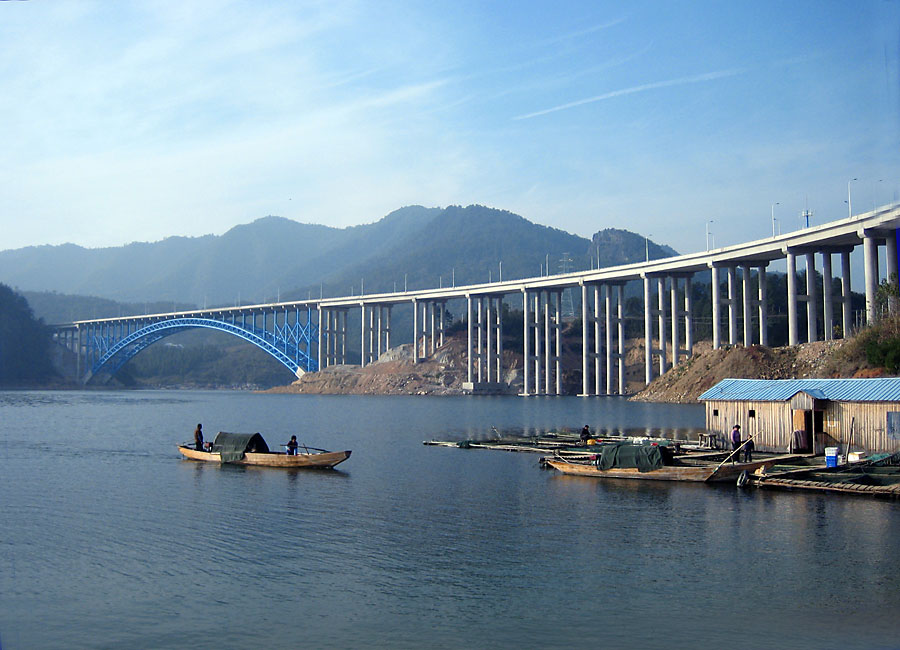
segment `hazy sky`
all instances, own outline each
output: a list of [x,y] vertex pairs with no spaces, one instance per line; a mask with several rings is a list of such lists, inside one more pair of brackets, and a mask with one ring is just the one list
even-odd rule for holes
[[485,204],[585,236],[605,227],[627,227],[686,252],[704,249],[707,221],[719,246],[772,235],[772,204],[783,231],[796,229],[807,204],[816,223],[846,216],[849,179],[854,213],[900,198],[900,2],[877,0],[850,2],[482,2],[430,0],[419,2],[86,2],[0,2],[0,249],[66,241],[92,247],[216,233],[269,214],[340,227],[375,221],[401,205]]

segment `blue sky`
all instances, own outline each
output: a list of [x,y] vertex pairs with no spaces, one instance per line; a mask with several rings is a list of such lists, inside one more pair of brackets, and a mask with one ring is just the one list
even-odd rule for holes
[[877,0],[854,2],[442,2],[192,2],[0,2],[0,232],[0,249],[68,242],[94,247],[215,233],[269,214],[340,227],[371,222],[404,205],[485,204],[585,236],[605,227],[627,227],[684,252],[705,249],[707,221],[718,246],[772,235],[772,204],[782,231],[800,227],[799,213],[808,206],[816,223],[846,216],[849,180],[854,213],[900,198],[900,3]]

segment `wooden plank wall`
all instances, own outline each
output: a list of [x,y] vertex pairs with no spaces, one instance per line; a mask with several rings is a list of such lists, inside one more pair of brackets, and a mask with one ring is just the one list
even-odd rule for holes
[[[717,433],[726,447],[730,445],[730,432],[734,424],[741,424],[743,437],[753,433],[756,449],[763,451],[787,451],[793,429],[791,402],[715,401],[706,401],[706,426],[709,431]],[[821,441],[826,446],[839,446],[843,452],[850,435],[851,419],[855,419],[853,429],[852,448],[864,450],[869,453],[885,452],[894,453],[900,450],[900,439],[891,439],[887,432],[887,412],[900,410],[900,402],[835,402],[827,401],[824,412],[824,440],[817,437],[817,443]],[[751,410],[755,411],[755,418],[748,417]],[[718,415],[713,415],[714,410],[718,410]]]

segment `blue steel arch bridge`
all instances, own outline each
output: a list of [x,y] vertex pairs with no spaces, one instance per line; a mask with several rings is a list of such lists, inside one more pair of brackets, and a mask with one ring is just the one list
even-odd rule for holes
[[312,351],[319,331],[309,303],[292,303],[275,305],[239,307],[222,310],[200,310],[81,321],[57,327],[54,336],[57,341],[76,355],[76,375],[86,384],[107,381],[130,360],[149,346],[171,335],[188,330],[202,328],[224,332],[237,337],[265,351],[297,376],[318,370],[318,362]]

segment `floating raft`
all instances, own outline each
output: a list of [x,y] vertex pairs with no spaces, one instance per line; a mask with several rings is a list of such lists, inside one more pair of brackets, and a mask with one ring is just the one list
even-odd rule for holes
[[750,475],[750,482],[757,487],[778,489],[801,490],[894,498],[900,497],[900,466],[873,466],[869,463],[864,462],[840,466],[836,468],[796,469],[778,472]]
[[441,441],[437,440],[423,441],[423,445],[449,447],[467,449],[487,449],[514,452],[537,453],[544,454],[552,452],[568,457],[588,456],[596,452],[591,450],[593,446],[609,442],[618,442],[629,439],[625,437],[611,437],[595,438],[595,444],[585,446],[581,441],[579,434],[549,432],[541,436],[518,437],[510,436],[500,436],[494,439],[451,441]]

